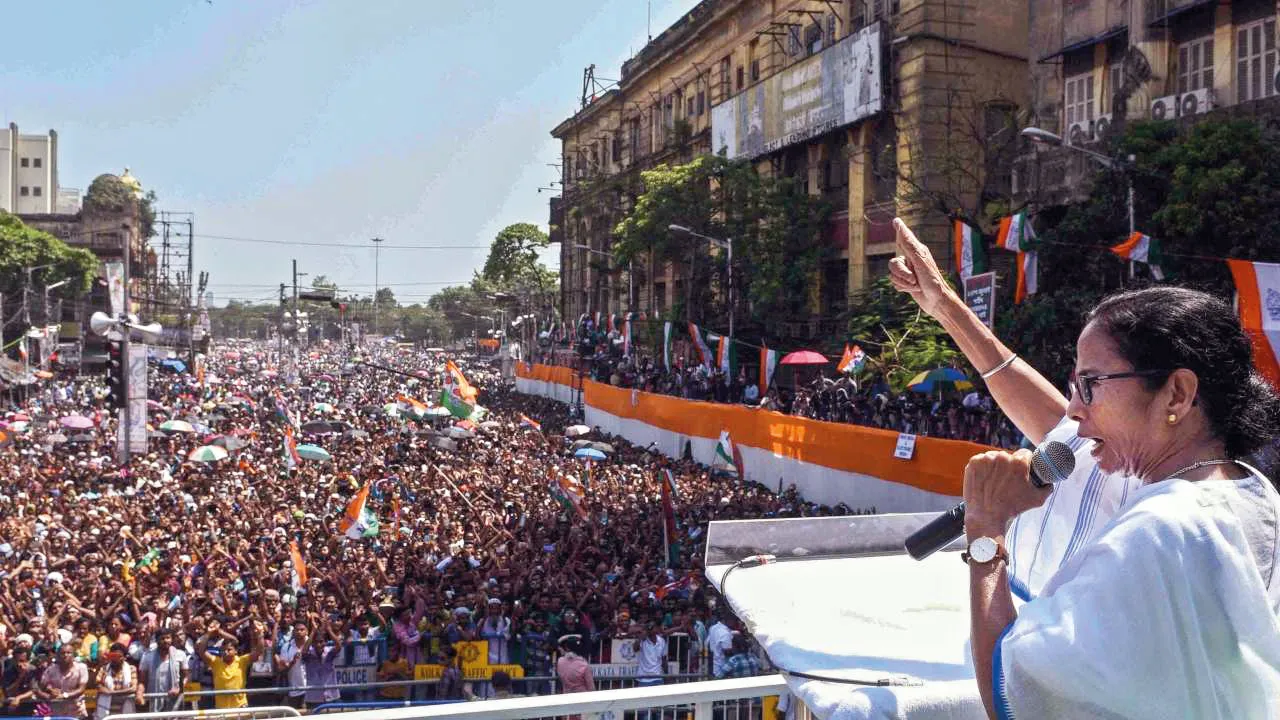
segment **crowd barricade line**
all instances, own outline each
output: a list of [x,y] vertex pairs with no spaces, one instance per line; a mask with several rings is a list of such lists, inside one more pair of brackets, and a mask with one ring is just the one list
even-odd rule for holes
[[355,710],[365,710],[400,707],[441,705],[467,702],[463,700],[405,700],[403,701],[348,702],[325,703],[310,709],[309,714],[313,715],[340,712],[349,712]]
[[[880,512],[927,511],[949,508],[960,494],[964,467],[972,456],[993,448],[965,441],[918,437],[910,460],[894,457],[900,434],[894,431],[792,416],[742,405],[696,401],[581,380],[587,422],[645,448],[653,444],[666,455],[680,457],[688,443],[694,459],[707,465],[714,460],[715,445],[724,430],[742,452],[747,478],[775,490],[780,479],[789,484],[794,483],[808,501],[832,505],[842,501],[854,508],[875,506]],[[517,367],[518,391],[560,399],[575,391],[579,375],[570,368],[522,364]]]
[[286,706],[268,706],[264,707],[164,711],[141,713],[108,714],[107,719],[122,720],[157,720],[164,718],[179,720],[186,718],[218,718],[222,720],[261,720],[271,718],[301,717],[301,713],[297,709]]

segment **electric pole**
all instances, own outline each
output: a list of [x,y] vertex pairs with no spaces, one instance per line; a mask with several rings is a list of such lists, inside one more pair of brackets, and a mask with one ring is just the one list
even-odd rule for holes
[[374,335],[378,335],[378,304],[379,282],[379,266],[380,244],[385,240],[376,236],[375,238],[371,238],[375,248],[375,291],[373,299],[373,317]]

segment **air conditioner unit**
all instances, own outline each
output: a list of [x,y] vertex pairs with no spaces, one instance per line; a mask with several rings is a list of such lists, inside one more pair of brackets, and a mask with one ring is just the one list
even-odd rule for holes
[[1203,88],[1182,94],[1179,99],[1179,118],[1209,112],[1214,106],[1212,88]]
[[1151,105],[1151,118],[1154,120],[1171,120],[1177,118],[1179,113],[1179,106],[1178,104],[1179,98],[1176,94],[1155,99]]
[[1112,114],[1105,114],[1100,116],[1094,121],[1093,132],[1094,138],[1099,140],[1104,138],[1109,134],[1112,123]]
[[1067,144],[1075,146],[1082,145],[1093,140],[1093,122],[1077,122],[1071,124],[1068,130],[1066,138]]

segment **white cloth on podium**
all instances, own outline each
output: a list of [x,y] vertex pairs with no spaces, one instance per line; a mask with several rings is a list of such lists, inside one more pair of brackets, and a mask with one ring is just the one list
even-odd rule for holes
[[1017,718],[1070,717],[1113,718],[1280,718],[1280,580],[1276,576],[1280,499],[1267,479],[1256,473],[1241,481],[1168,481],[1138,488],[1117,517],[1062,566],[1035,600],[1024,605],[997,645],[995,664],[998,716]]

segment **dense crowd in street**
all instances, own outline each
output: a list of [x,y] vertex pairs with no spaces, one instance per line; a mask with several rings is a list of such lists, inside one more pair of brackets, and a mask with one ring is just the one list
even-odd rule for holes
[[[489,413],[484,423],[451,444],[440,441],[454,419],[421,415],[419,402],[438,397],[443,359],[387,350],[364,359],[417,377],[376,369],[335,348],[281,362],[266,348],[247,346],[240,352],[214,352],[200,376],[152,372],[148,405],[149,448],[122,468],[115,462],[114,425],[97,378],[54,380],[11,392],[0,454],[0,678],[7,715],[86,716],[85,688],[96,689],[97,714],[175,707],[187,681],[207,689],[290,688],[266,695],[221,694],[205,705],[287,704],[306,706],[342,699],[404,698],[406,692],[448,700],[509,692],[505,674],[487,683],[464,683],[453,642],[488,639],[489,664],[519,665],[526,677],[560,677],[562,690],[581,689],[587,661],[609,662],[610,638],[633,638],[644,675],[664,672],[669,658],[687,672],[722,675],[759,667],[737,646],[700,574],[701,540],[708,520],[845,513],[852,509],[812,506],[789,490],[780,495],[719,476],[689,462],[673,462],[610,438],[615,453],[590,468],[571,455],[564,406],[519,394],[484,363],[462,363]],[[427,688],[392,687],[352,693],[330,688],[342,662],[377,662],[379,680],[412,680],[416,664],[444,665],[441,681]],[[678,485],[674,566],[665,563],[657,467],[671,467]],[[353,540],[339,529],[347,505],[365,487],[379,529]],[[548,482],[563,475],[585,487],[580,508],[564,503],[550,492]],[[288,451],[289,436],[330,453],[330,460],[310,460]],[[229,457],[208,462],[190,461],[192,450],[211,444],[230,449]],[[556,685],[545,681],[517,685],[516,692],[548,692]]]

